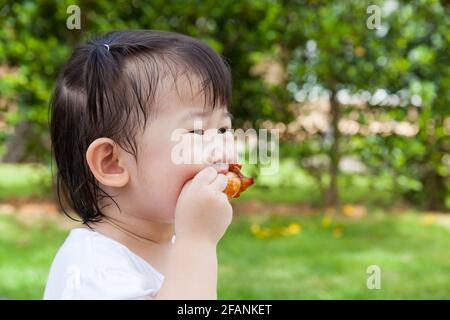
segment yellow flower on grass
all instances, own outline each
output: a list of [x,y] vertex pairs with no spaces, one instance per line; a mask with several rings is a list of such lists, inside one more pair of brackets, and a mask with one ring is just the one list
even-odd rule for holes
[[301,225],[297,223],[291,223],[286,227],[281,229],[280,231],[281,235],[286,236],[298,234],[301,230]]
[[435,219],[435,217],[431,214],[427,214],[423,217],[423,221],[422,221],[424,225],[432,225],[434,223]]
[[259,231],[256,235],[260,238],[264,239],[270,237],[271,235],[271,234],[270,230],[264,229],[263,229]]
[[327,228],[332,224],[332,219],[331,215],[325,215],[322,220],[322,227],[326,229]]
[[338,238],[342,237],[343,233],[343,231],[342,227],[338,227],[334,228],[333,232],[333,236],[334,238]]
[[298,223],[291,223],[286,227],[285,227],[262,228],[259,224],[252,224],[250,228],[251,233],[255,236],[262,239],[268,238],[270,237],[289,236],[297,234],[301,231],[301,225]]
[[290,234],[298,234],[301,230],[301,225],[298,223],[292,223],[288,225],[288,226],[285,230]]
[[258,224],[252,224],[251,226],[251,230],[252,234],[255,234],[259,232],[261,228],[260,227]]
[[259,238],[266,238],[270,236],[270,234],[269,230],[261,228],[262,227],[258,224],[252,224],[250,229],[252,234]]

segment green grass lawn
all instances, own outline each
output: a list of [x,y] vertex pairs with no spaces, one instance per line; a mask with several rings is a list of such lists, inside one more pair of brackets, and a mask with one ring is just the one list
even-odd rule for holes
[[[416,214],[400,215],[388,215],[380,213],[358,221],[341,218],[325,228],[320,217],[247,217],[236,222],[220,244],[220,276],[219,297],[225,299],[241,298],[250,299],[413,299],[450,298],[450,228],[439,225],[425,225],[422,216]],[[248,230],[253,222],[269,226],[289,223],[298,221],[303,228],[299,234],[287,237],[259,239],[251,235]],[[369,290],[366,285],[367,277],[366,270],[369,265],[378,265],[381,269],[381,290]]]
[[[424,223],[424,216],[416,214],[397,215],[373,212],[360,220],[345,218],[333,220],[326,228],[321,216],[304,217],[300,216],[243,216],[235,219],[219,245],[219,299],[373,299],[410,299],[423,298],[450,299],[450,228],[436,223]],[[41,299],[48,271],[53,257],[69,231],[60,229],[54,221],[41,218],[30,224],[14,215],[0,214],[0,296],[12,299]],[[287,236],[261,238],[251,233],[251,226],[257,224],[264,229],[284,227],[291,223],[298,223],[302,227],[299,233]],[[378,265],[381,269],[381,290],[369,290],[366,286],[366,270],[369,265]]]
[[6,215],[0,213],[0,296],[13,299],[40,299],[43,294],[43,290],[50,264],[58,248],[63,242],[67,234],[67,230],[61,230],[55,222],[47,219],[33,219],[33,223],[27,223],[10,214]]

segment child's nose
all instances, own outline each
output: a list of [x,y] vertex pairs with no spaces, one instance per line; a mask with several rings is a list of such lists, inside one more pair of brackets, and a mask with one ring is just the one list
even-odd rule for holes
[[209,155],[209,163],[217,164],[224,163],[229,164],[233,163],[237,163],[237,152],[236,143],[233,134],[230,132],[226,132],[221,138],[217,140]]

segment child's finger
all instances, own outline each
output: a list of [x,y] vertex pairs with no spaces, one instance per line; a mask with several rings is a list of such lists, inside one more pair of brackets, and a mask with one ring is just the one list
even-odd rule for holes
[[227,177],[223,174],[218,174],[214,181],[211,184],[212,187],[216,190],[220,192],[224,190],[226,188],[228,181],[228,177]]
[[192,186],[206,185],[210,184],[215,179],[217,175],[217,171],[212,167],[208,166],[195,175],[192,181]]

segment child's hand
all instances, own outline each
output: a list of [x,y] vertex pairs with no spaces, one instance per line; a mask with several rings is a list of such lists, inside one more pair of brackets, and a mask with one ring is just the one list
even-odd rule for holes
[[223,191],[227,184],[228,178],[224,175],[219,173],[212,167],[207,167],[202,170],[191,180],[186,183],[181,192],[176,206],[175,219],[175,233],[178,241],[183,239],[194,240],[198,240],[202,242],[207,242],[216,245],[223,235],[232,220],[232,208],[225,193]]

